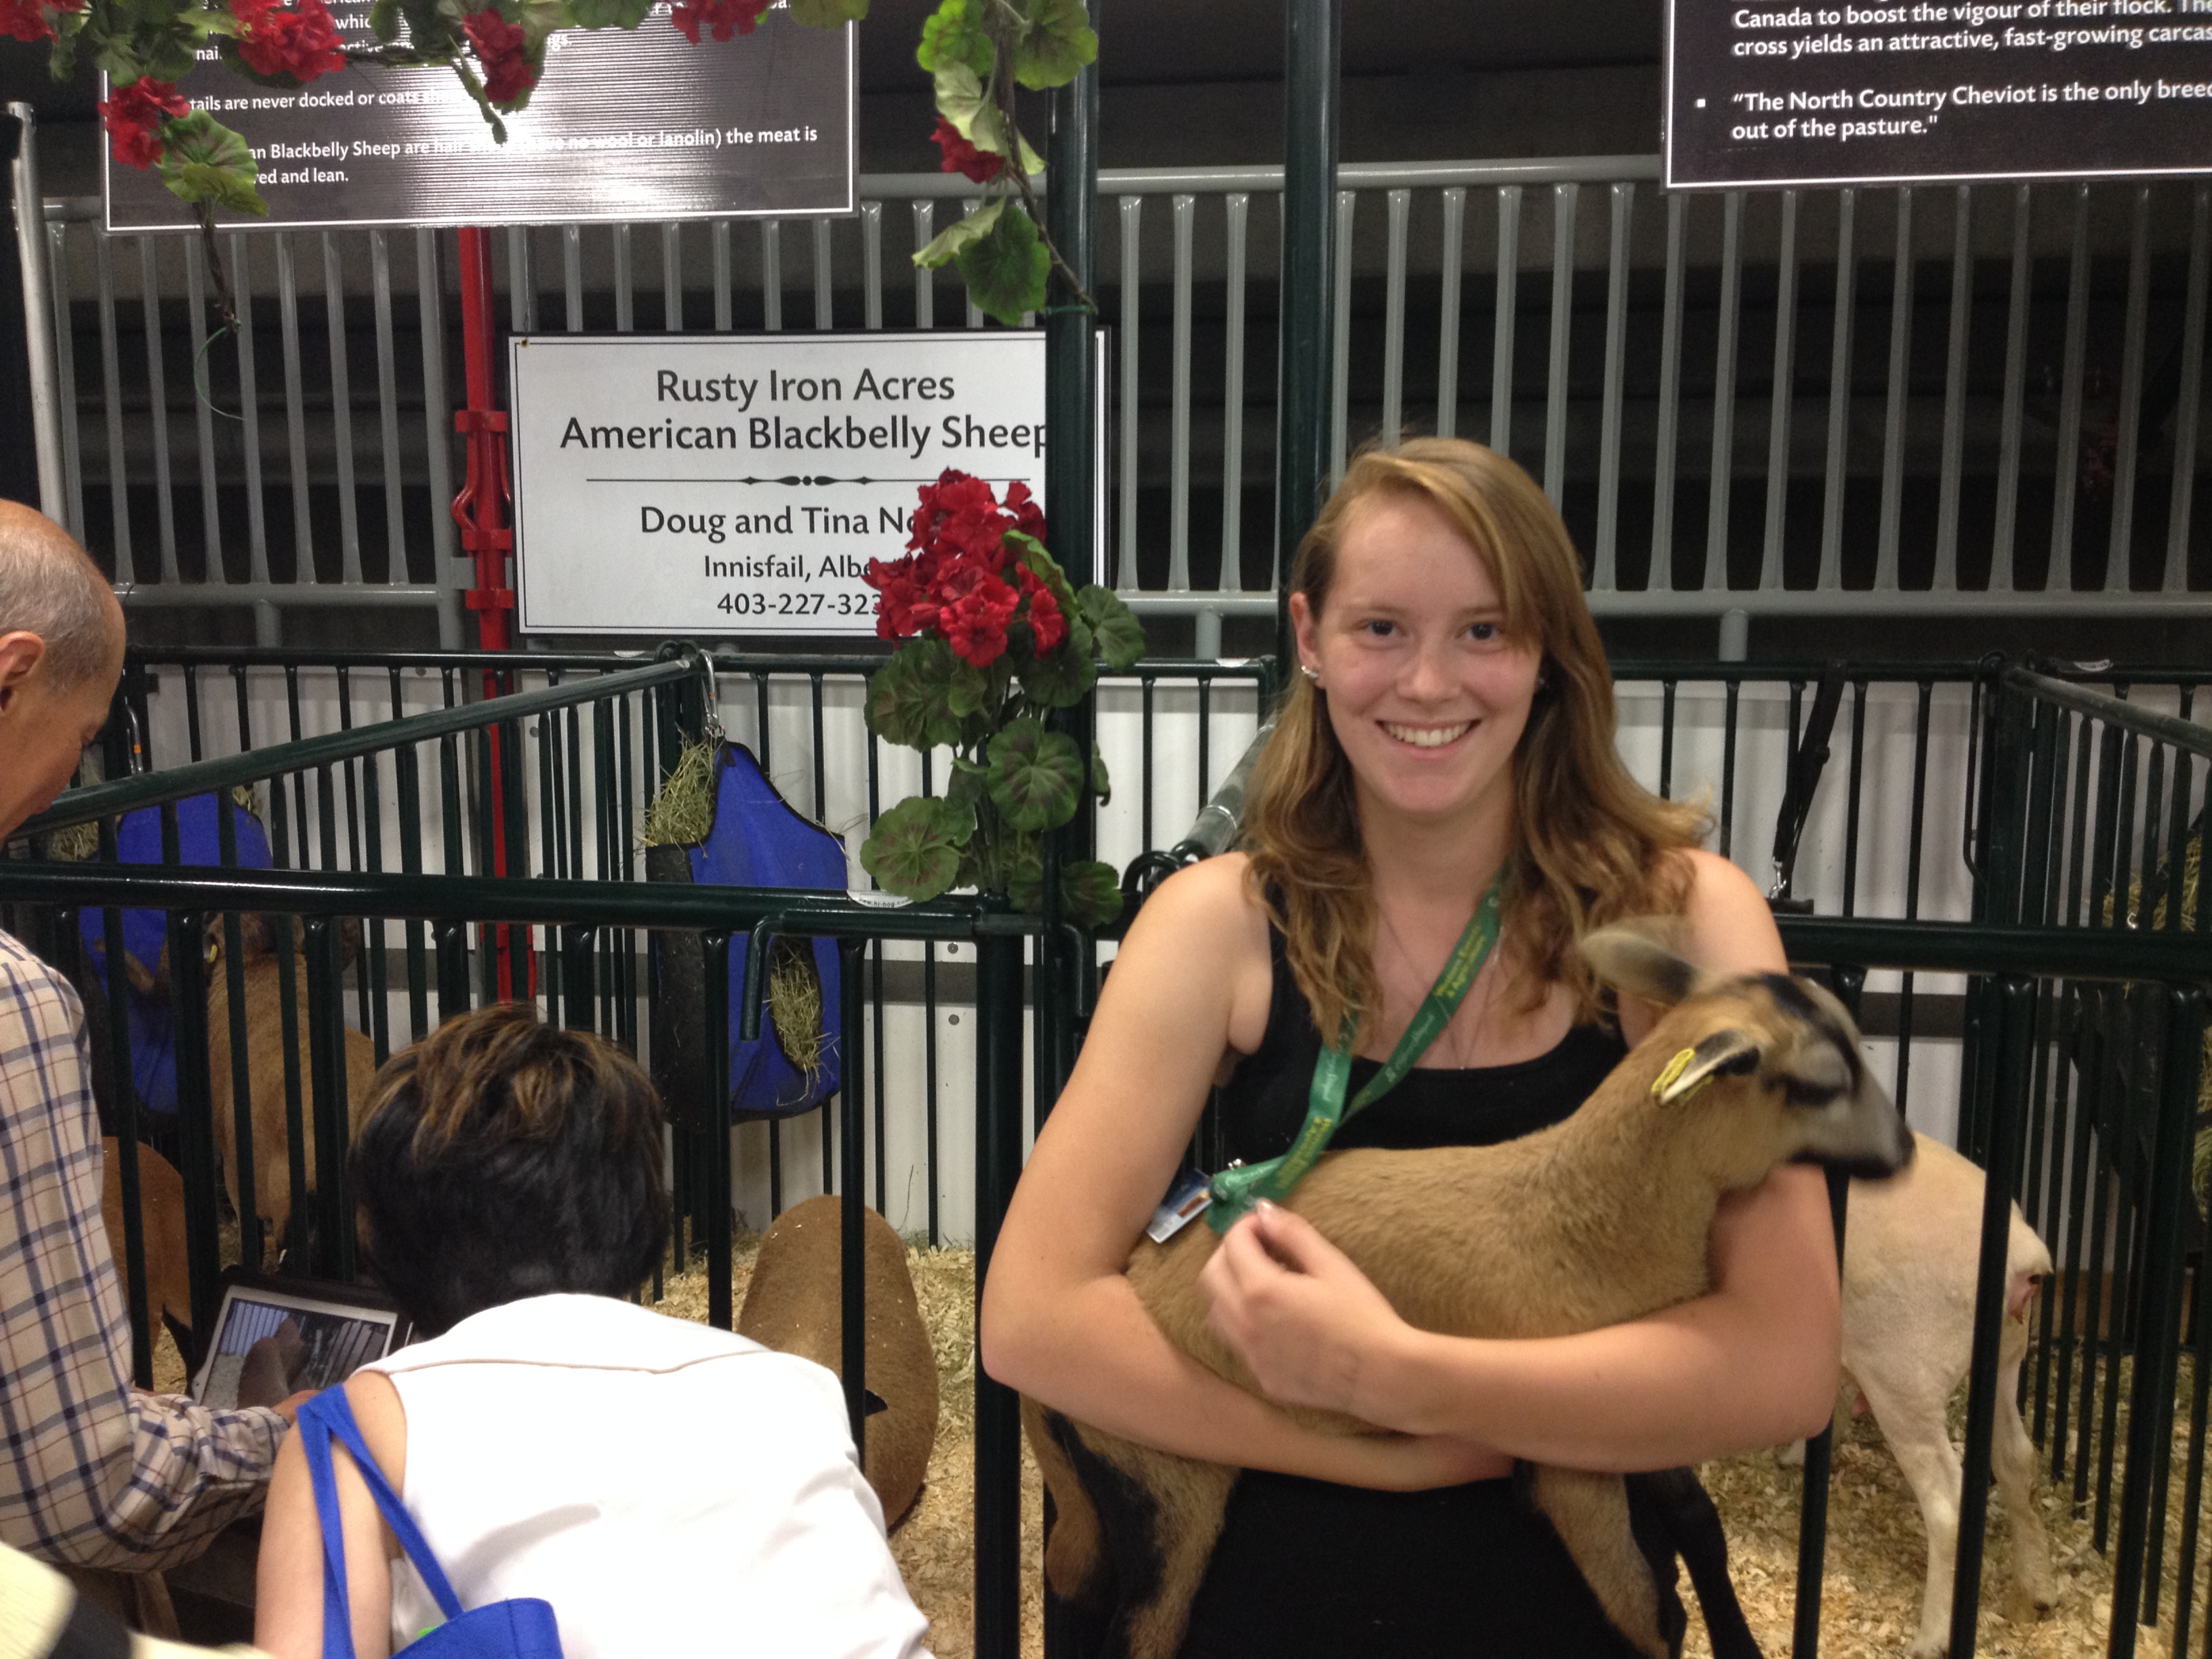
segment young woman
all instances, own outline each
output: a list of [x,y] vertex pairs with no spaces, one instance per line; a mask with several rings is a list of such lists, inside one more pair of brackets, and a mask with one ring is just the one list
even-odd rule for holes
[[1786,963],[1761,896],[1732,865],[1696,849],[1697,814],[1641,790],[1614,755],[1612,685],[1564,525],[1528,477],[1508,459],[1466,441],[1428,439],[1358,456],[1299,550],[1290,600],[1300,667],[1248,798],[1243,849],[1179,872],[1152,896],[1114,963],[1078,1067],[1035,1147],[998,1240],[982,1305],[983,1360],[992,1375],[1073,1417],[1168,1450],[1244,1467],[1188,1635],[1189,1655],[1624,1654],[1555,1538],[1511,1496],[1514,1459],[1620,1472],[1662,1468],[1808,1434],[1827,1419],[1838,1356],[1837,1270],[1819,1175],[1790,1169],[1723,1207],[1711,1233],[1712,1291],[1662,1315],[1576,1337],[1517,1341],[1446,1339],[1406,1326],[1351,1264],[1292,1214],[1270,1207],[1237,1224],[1206,1272],[1213,1321],[1273,1399],[1346,1410],[1401,1436],[1353,1440],[1314,1435],[1172,1349],[1141,1309],[1121,1270],[1218,1083],[1228,1155],[1250,1162],[1285,1152],[1303,1118],[1317,1055],[1353,1021],[1352,1093],[1389,1056],[1493,882],[1502,900],[1500,935],[1454,1015],[1400,1084],[1342,1127],[1334,1146],[1491,1144],[1570,1115],[1653,1019],[1633,1001],[1612,1010],[1572,948],[1582,932],[1625,916],[1674,915],[1685,955],[1721,970],[1781,969]]
[[[429,1339],[358,1371],[343,1389],[362,1440],[468,1610],[512,1597],[550,1602],[565,1659],[653,1654],[759,1653],[826,1659],[924,1659],[924,1620],[898,1579],[877,1499],[859,1469],[837,1382],[829,1370],[737,1336],[652,1313],[627,1301],[659,1260],[666,1230],[662,1113],[648,1079],[625,1054],[594,1036],[542,1024],[529,1005],[499,1004],[453,1018],[380,1071],[350,1167],[370,1255],[390,1292]],[[270,1492],[258,1571],[255,1645],[282,1659],[324,1656],[324,1543],[298,1434],[283,1446]],[[380,1659],[441,1620],[436,1605],[383,1522],[352,1460],[332,1442],[356,1656]],[[301,1419],[331,1409],[319,1396]]]

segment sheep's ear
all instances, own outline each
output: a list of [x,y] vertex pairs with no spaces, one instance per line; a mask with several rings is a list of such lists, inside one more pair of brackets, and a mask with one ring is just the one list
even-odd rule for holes
[[1613,988],[1662,1006],[1673,1006],[1692,994],[1702,976],[1698,969],[1671,951],[1646,928],[1634,924],[1620,924],[1601,928],[1584,937],[1579,944],[1583,955],[1600,980]]
[[1746,1073],[1755,1068],[1759,1056],[1757,1043],[1746,1034],[1730,1028],[1711,1033],[1693,1048],[1680,1050],[1653,1081],[1652,1095],[1663,1106],[1685,1098],[1715,1076]]

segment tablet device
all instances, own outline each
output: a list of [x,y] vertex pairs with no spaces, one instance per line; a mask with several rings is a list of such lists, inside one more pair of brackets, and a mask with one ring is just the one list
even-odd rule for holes
[[411,1335],[404,1316],[382,1292],[358,1285],[246,1273],[234,1269],[227,1274],[214,1326],[215,1336],[191,1388],[194,1401],[213,1409],[236,1409],[243,1381],[255,1403],[267,1403],[301,1391],[317,1391],[343,1381],[362,1364],[403,1346]]

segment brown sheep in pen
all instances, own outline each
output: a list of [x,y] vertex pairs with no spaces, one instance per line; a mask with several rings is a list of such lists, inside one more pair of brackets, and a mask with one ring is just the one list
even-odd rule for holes
[[[190,1366],[196,1358],[189,1322],[192,1315],[186,1258],[184,1186],[179,1171],[151,1147],[142,1144],[137,1148],[146,1295],[146,1328],[150,1334],[166,1322],[178,1343],[180,1355]],[[118,1142],[114,1137],[103,1137],[102,1217],[118,1281],[128,1297],[123,1182]]]
[[[887,1526],[903,1519],[920,1492],[934,1443],[940,1401],[936,1360],[906,1261],[905,1248],[889,1224],[872,1208],[863,1214],[863,1258],[866,1334],[863,1384],[883,1405],[879,1411],[872,1401],[864,1425],[864,1474],[878,1497]],[[842,1376],[842,1199],[825,1194],[793,1206],[776,1219],[763,1237],[737,1325],[738,1333],[770,1348],[812,1360]]]
[[[254,1209],[281,1241],[289,1238],[291,1203],[282,965],[274,954],[256,954],[257,930],[248,930],[241,963],[248,1098],[253,1130]],[[227,1189],[242,1222],[246,1212],[240,1199],[234,1101],[229,973],[217,949],[209,966],[208,1037],[215,1140],[222,1157]],[[316,1180],[307,969],[305,956],[295,949],[292,963],[296,1065],[300,1083],[307,1188],[313,1191]],[[357,1030],[341,1027],[349,1143],[356,1133],[377,1067],[372,1039]],[[212,940],[219,946],[221,932],[211,927]]]
[[[1408,1322],[1437,1333],[1489,1336],[1561,1335],[1621,1322],[1697,1297],[1708,1288],[1708,1236],[1720,1196],[1759,1183],[1778,1163],[1810,1158],[1870,1174],[1896,1170],[1913,1149],[1895,1107],[1863,1066],[1856,1029],[1836,1000],[1816,987],[1778,975],[1705,976],[1631,929],[1607,929],[1584,941],[1585,954],[1608,984],[1672,1007],[1576,1114],[1562,1124],[1503,1146],[1402,1151],[1362,1149],[1326,1156],[1287,1201],[1349,1256]],[[1164,1659],[1176,1650],[1238,1472],[1121,1440],[1024,1401],[1024,1424],[1059,1511],[1045,1565],[1059,1594],[1094,1606],[1115,1600],[1123,1586],[1150,1586],[1148,1597],[1117,1605],[1114,1628],[1132,1659]],[[1631,1533],[1622,1477],[1541,1466],[1526,1470],[1530,1498],[1556,1528],[1613,1624],[1643,1651],[1663,1659],[1656,1585]],[[1251,1377],[1208,1328],[1197,1278],[1218,1242],[1210,1227],[1188,1226],[1164,1247],[1140,1239],[1127,1270],[1140,1299],[1170,1340],[1226,1378],[1252,1389]],[[1292,1416],[1322,1432],[1371,1434],[1371,1426],[1340,1414],[1299,1409]]]

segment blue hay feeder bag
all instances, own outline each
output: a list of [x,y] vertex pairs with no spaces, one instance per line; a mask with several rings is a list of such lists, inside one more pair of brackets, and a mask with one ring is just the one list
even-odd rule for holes
[[[167,941],[167,914],[160,910],[133,908],[120,913],[124,950],[141,973],[126,975],[125,991],[133,1086],[141,1109],[167,1116],[177,1109],[173,1012],[166,994],[145,994],[133,979],[151,984],[159,972]],[[216,795],[205,793],[176,802],[179,863],[188,866],[220,866]],[[161,808],[151,806],[124,814],[115,833],[118,860],[129,864],[162,863]],[[232,800],[237,868],[269,869],[272,862],[267,836],[254,814]],[[88,908],[80,911],[80,934],[90,967],[102,993],[108,989],[104,910]]]
[[[763,775],[755,757],[742,745],[726,742],[721,748],[715,787],[713,826],[704,841],[686,848],[653,848],[655,854],[684,854],[691,883],[845,890],[848,877],[842,842],[794,810]],[[802,1071],[784,1051],[768,1010],[764,977],[760,1037],[750,1042],[738,1039],[749,939],[740,933],[730,945],[731,1106],[734,1113],[759,1117],[786,1117],[811,1110],[839,1091],[839,1050],[840,968],[835,942],[821,939],[779,940],[772,949],[810,963],[821,991],[817,1055],[812,1070]]]

